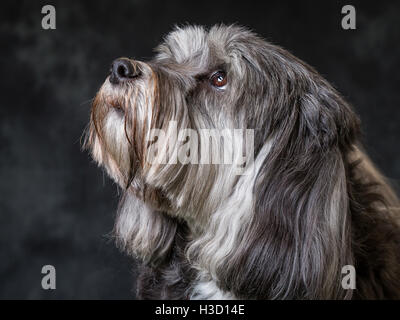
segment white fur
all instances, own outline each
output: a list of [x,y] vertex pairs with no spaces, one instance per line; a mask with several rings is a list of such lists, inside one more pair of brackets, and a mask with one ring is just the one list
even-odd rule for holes
[[[231,196],[227,198],[213,214],[210,218],[209,223],[205,229],[206,231],[197,239],[192,242],[189,247],[187,253],[189,260],[196,256],[195,266],[206,274],[212,279],[217,279],[217,269],[226,262],[226,257],[233,252],[241,240],[248,225],[251,221],[254,208],[254,200],[253,189],[256,178],[262,164],[272,145],[271,140],[263,146],[255,161],[246,169],[252,174],[242,175],[236,185]],[[203,281],[199,281],[200,288],[204,287]],[[210,289],[210,284],[205,287]],[[221,185],[219,182],[215,185]]]

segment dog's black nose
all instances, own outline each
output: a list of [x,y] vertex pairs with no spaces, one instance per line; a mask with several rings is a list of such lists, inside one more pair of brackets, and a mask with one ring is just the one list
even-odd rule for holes
[[132,79],[139,76],[140,75],[140,71],[136,63],[126,58],[120,58],[113,61],[111,68],[111,74],[109,79],[111,83],[116,84],[117,84],[129,79]]

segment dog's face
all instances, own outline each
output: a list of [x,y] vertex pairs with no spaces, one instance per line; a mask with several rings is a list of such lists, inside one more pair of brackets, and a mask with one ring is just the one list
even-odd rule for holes
[[[173,31],[157,49],[155,58],[149,62],[137,61],[126,58],[117,59],[112,65],[111,71],[94,100],[88,140],[94,159],[105,167],[110,176],[122,187],[131,187],[136,190],[147,188],[156,190],[153,198],[166,198],[175,203],[167,204],[175,207],[179,206],[179,196],[174,193],[190,175],[203,188],[203,195],[207,192],[218,177],[213,164],[192,166],[190,170],[187,165],[178,163],[174,165],[149,165],[148,156],[151,144],[150,129],[167,129],[171,122],[175,120],[179,129],[248,129],[256,127],[257,109],[264,103],[266,76],[259,63],[265,59],[255,50],[251,51],[247,45],[255,48],[263,44],[262,40],[251,33],[237,27],[226,27],[220,26],[207,31],[200,27],[190,27]],[[170,189],[164,189],[167,183]]]
[[[197,211],[212,211],[231,191],[238,178],[233,172],[233,165],[179,163],[167,164],[160,158],[177,151],[187,137],[172,134],[171,122],[175,122],[178,129],[191,129],[199,133],[199,146],[190,149],[191,154],[199,149],[206,138],[200,129],[254,129],[254,138],[251,142],[251,153],[241,165],[251,165],[252,157],[256,158],[269,141],[275,141],[278,151],[287,147],[293,137],[294,128],[301,131],[303,143],[313,145],[312,138],[318,139],[318,145],[328,144],[335,140],[337,136],[320,135],[323,126],[330,126],[337,132],[335,115],[326,114],[317,103],[313,103],[312,91],[318,86],[328,86],[312,69],[282,49],[266,42],[251,32],[236,26],[216,26],[208,31],[200,27],[188,27],[174,30],[157,49],[155,59],[145,62],[122,58],[114,61],[111,71],[94,100],[87,143],[95,160],[105,167],[110,176],[123,188],[129,188],[155,208],[174,212],[185,209],[193,217]],[[167,139],[157,141],[152,132],[153,129],[165,130]],[[237,154],[244,147],[233,144],[230,151]]]

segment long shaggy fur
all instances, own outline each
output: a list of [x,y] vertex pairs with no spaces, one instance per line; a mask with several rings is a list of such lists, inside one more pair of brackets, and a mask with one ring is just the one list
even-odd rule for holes
[[[155,58],[147,62],[129,60],[140,72],[140,77],[115,85],[107,78],[94,100],[86,143],[93,157],[124,190],[115,227],[118,246],[143,261],[138,282],[138,296],[142,298],[192,299],[369,299],[400,298],[400,247],[399,202],[391,188],[361,149],[359,119],[335,89],[312,68],[281,48],[271,44],[244,28],[220,25],[207,30],[201,27],[176,28],[157,49]],[[157,156],[176,151],[180,141],[168,130],[170,121],[176,121],[179,128],[198,131],[200,145],[205,142],[200,129],[216,129],[237,128],[254,130],[254,159],[249,160],[243,175],[235,175],[231,164],[149,164],[151,129],[164,129],[172,143],[161,147]],[[342,269],[346,265],[355,265],[356,273],[356,290],[346,290],[341,287]],[[209,76],[218,69],[227,73],[228,82],[225,88],[218,90],[210,85]]]

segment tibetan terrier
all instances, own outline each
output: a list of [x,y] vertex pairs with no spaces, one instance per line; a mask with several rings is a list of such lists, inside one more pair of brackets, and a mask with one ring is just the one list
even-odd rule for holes
[[[123,58],[113,61],[110,73],[94,100],[85,144],[94,159],[124,191],[121,200],[114,230],[118,246],[141,261],[137,287],[139,298],[150,299],[323,299],[400,298],[400,247],[399,202],[394,192],[363,151],[359,141],[360,133],[359,119],[350,106],[327,81],[312,68],[283,49],[268,42],[242,27],[218,25],[209,29],[189,26],[174,29],[157,48],[155,58],[146,62]],[[228,135],[209,141],[210,133],[223,132],[239,130],[237,140]],[[210,161],[222,149],[234,162]]]

